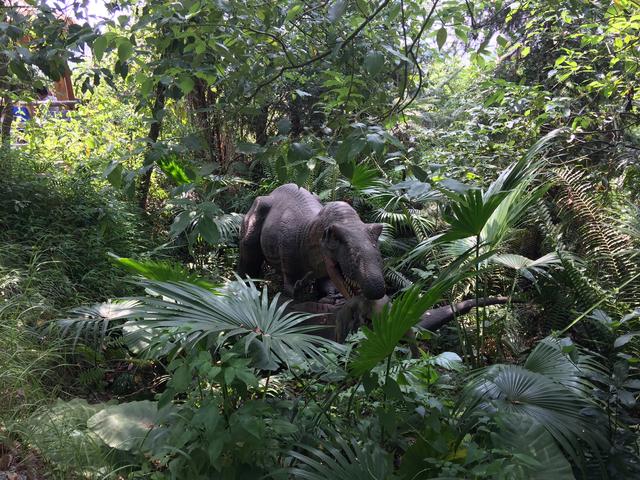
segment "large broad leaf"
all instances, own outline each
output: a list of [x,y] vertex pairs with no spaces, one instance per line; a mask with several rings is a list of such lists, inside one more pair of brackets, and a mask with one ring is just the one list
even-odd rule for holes
[[211,218],[204,216],[199,219],[197,224],[197,228],[198,232],[203,238],[206,242],[212,245],[216,245],[220,243],[221,237],[220,233],[216,224]]
[[529,356],[523,366],[528,370],[534,372],[544,375],[549,378],[574,391],[587,397],[592,394],[593,386],[585,378],[593,375],[602,373],[594,363],[588,358],[580,356],[576,362],[562,351],[562,347],[558,340],[551,338],[546,338],[539,342]]
[[24,441],[28,441],[30,446],[37,449],[45,460],[61,464],[67,464],[71,459],[74,463],[74,467],[87,478],[94,478],[105,474],[98,470],[105,465],[104,444],[96,434],[87,428],[87,420],[105,407],[104,403],[90,404],[84,399],[74,398],[67,401],[58,399],[54,404],[47,404],[37,409],[28,419],[21,419],[20,426],[20,436]]
[[535,260],[516,254],[499,254],[491,258],[491,262],[516,270],[526,278],[531,281],[535,280],[535,274],[539,274],[546,275],[546,269],[563,265],[557,253],[552,252]]
[[374,76],[380,72],[384,64],[384,56],[379,52],[373,51],[369,51],[365,57],[364,65],[367,71],[370,75]]
[[109,42],[107,35],[101,35],[97,37],[93,42],[92,47],[96,61],[100,62],[108,46]]
[[345,13],[348,3],[346,0],[334,0],[329,8],[328,14],[328,18],[331,23],[335,22]]
[[499,430],[491,433],[491,438],[495,448],[507,450],[513,454],[513,459],[519,466],[521,477],[533,480],[571,480],[575,478],[570,464],[551,436],[541,425],[534,422],[529,418],[516,415],[498,417]]
[[110,447],[125,451],[134,450],[141,446],[155,425],[157,414],[157,403],[145,400],[111,406],[97,413],[87,421],[87,426],[99,436]]

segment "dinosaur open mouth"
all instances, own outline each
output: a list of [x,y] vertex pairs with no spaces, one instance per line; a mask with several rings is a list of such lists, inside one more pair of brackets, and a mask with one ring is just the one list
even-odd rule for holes
[[360,288],[356,281],[346,276],[343,272],[339,264],[326,256],[324,258],[329,277],[335,286],[346,299],[352,298],[360,293]]

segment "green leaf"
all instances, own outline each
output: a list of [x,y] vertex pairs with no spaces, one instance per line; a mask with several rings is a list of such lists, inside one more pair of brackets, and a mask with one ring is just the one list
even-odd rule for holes
[[219,243],[221,238],[220,233],[216,224],[213,220],[208,217],[202,217],[198,222],[197,227],[200,234],[209,244],[214,245]]
[[525,460],[520,465],[524,470],[523,478],[534,480],[544,480],[548,479],[561,480],[575,480],[571,465],[567,460],[562,451],[554,441],[550,434],[538,423],[521,416],[506,416],[499,419],[499,430],[490,434],[494,447],[512,452],[516,460]]
[[333,23],[337,21],[345,13],[347,6],[347,0],[337,0],[332,3],[329,9],[328,14],[328,20]]
[[436,36],[437,44],[439,49],[443,49],[442,48],[446,42],[448,33],[447,34],[447,30],[443,25],[438,31]]
[[219,462],[219,458],[223,450],[225,437],[222,435],[216,435],[209,438],[207,442],[207,452],[209,460],[212,465],[217,465]]
[[162,281],[185,282],[197,285],[206,289],[213,289],[216,285],[210,281],[189,272],[180,264],[153,260],[136,260],[131,258],[119,257],[110,253],[111,260],[118,265],[131,273],[140,275],[150,280]]
[[194,88],[195,87],[195,83],[194,79],[190,76],[184,75],[186,76],[181,76],[178,82],[178,86],[182,91],[184,95],[186,95],[190,93]]
[[367,144],[366,140],[358,138],[347,138],[341,143],[336,152],[335,156],[336,162],[340,164],[345,162],[354,161],[359,154],[360,154]]
[[123,65],[125,61],[132,56],[133,52],[133,46],[129,40],[125,38],[119,38],[118,41],[118,58]]
[[183,364],[174,371],[170,381],[170,385],[174,390],[178,392],[182,392],[186,391],[191,384],[193,378],[191,374],[190,368],[188,364]]
[[264,151],[264,147],[256,143],[238,142],[236,146],[236,150],[241,153],[246,154],[253,154],[260,153]]
[[403,398],[403,394],[397,382],[393,378],[389,377],[383,386],[383,391],[387,398],[391,400],[400,400]]
[[96,38],[93,42],[92,47],[95,58],[97,62],[100,62],[104,55],[109,43],[108,39],[105,35],[101,35]]
[[[140,298],[141,306],[131,315],[141,325],[159,330],[181,328],[190,331],[190,335],[182,339],[185,347],[192,347],[205,338],[209,338],[213,344],[221,345],[229,341],[243,344],[247,354],[254,343],[264,346],[263,354],[279,364],[302,361],[308,358],[323,362],[325,356],[320,347],[336,351],[344,351],[343,347],[323,338],[310,333],[318,330],[322,327],[306,324],[314,315],[295,312],[285,313],[286,303],[280,302],[278,294],[270,300],[265,289],[259,291],[253,282],[232,282],[224,288],[214,292],[183,282],[159,282],[143,280],[139,284],[149,291],[153,291],[155,296]],[[236,372],[226,373],[233,368],[225,368],[225,375],[237,376]]]
[[87,427],[93,431],[110,447],[127,451],[134,450],[140,447],[155,425],[157,414],[157,404],[148,400],[125,403],[108,407],[91,417],[87,422]]
[[293,162],[301,160],[307,160],[313,156],[314,152],[312,148],[307,144],[296,142],[294,142],[291,146],[289,150],[288,159]]
[[303,9],[303,4],[299,3],[294,5],[287,11],[286,18],[287,21],[292,21]]
[[170,236],[174,237],[182,233],[186,228],[190,226],[195,216],[195,212],[191,211],[183,211],[176,216],[170,228]]
[[21,80],[26,81],[30,81],[30,76],[28,71],[25,65],[22,61],[18,60],[11,60],[9,64],[11,71]]
[[103,176],[116,188],[120,188],[122,184],[122,179],[123,167],[121,163],[117,161],[112,161],[104,171]]
[[286,468],[291,478],[296,478],[310,480],[386,480],[396,478],[393,474],[393,457],[373,442],[360,443],[354,438],[349,443],[340,436],[331,443],[322,440],[320,447],[301,444],[297,446],[296,450],[287,453],[297,460],[296,467]]
[[191,183],[195,180],[195,174],[186,164],[182,164],[178,159],[176,155],[170,155],[156,161],[157,164],[164,174],[171,179],[178,185],[183,185]]
[[278,130],[279,135],[286,135],[291,131],[292,125],[291,120],[287,117],[286,117],[279,119],[276,125]]
[[379,52],[373,51],[369,51],[365,57],[364,63],[366,71],[371,75],[375,76],[381,71],[384,64],[384,56]]
[[632,333],[625,334],[616,338],[614,342],[614,348],[619,348],[625,345],[630,341],[636,336],[640,335],[640,332],[630,332]]
[[[353,166],[353,171],[349,182],[354,189],[359,190],[363,190],[374,185],[379,178],[379,173],[377,169],[369,168],[364,164],[359,164]],[[353,164],[347,163],[341,164],[340,163],[341,171],[345,166]]]
[[338,166],[340,173],[344,176],[348,178],[353,178],[355,174],[356,170],[356,164],[353,160],[348,162],[343,162],[338,164]]
[[421,295],[421,286],[417,284],[407,290],[395,300],[391,306],[386,305],[380,313],[375,314],[372,323],[372,329],[363,326],[365,338],[356,350],[357,355],[351,366],[354,375],[361,375],[370,370],[393,353],[396,346],[409,330],[419,322],[423,313],[438,301],[445,290],[452,282],[451,278],[446,278],[437,282],[427,291]]

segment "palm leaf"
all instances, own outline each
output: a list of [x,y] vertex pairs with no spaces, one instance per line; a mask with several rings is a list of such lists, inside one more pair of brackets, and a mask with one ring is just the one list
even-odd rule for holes
[[67,318],[56,320],[56,324],[62,328],[62,335],[68,335],[73,334],[73,345],[74,349],[81,337],[86,341],[92,341],[100,344],[111,332],[115,328],[120,328],[122,323],[117,320],[124,320],[130,318],[138,305],[137,300],[128,300],[126,301],[112,301],[84,306],[80,306],[71,310]]
[[556,340],[546,339],[537,346],[527,360],[524,366],[498,364],[476,371],[463,391],[458,407],[465,408],[462,420],[467,429],[472,427],[475,419],[485,415],[503,418],[513,416],[514,422],[525,420],[541,427],[554,439],[558,446],[576,462],[581,463],[584,458],[582,451],[585,443],[596,456],[608,447],[607,441],[599,425],[583,412],[598,412],[597,405],[590,400],[590,387],[584,376],[595,368],[592,361],[574,363],[562,352]]
[[584,441],[595,450],[604,445],[604,438],[587,418],[581,414],[581,410],[593,406],[571,390],[542,375],[515,365],[495,365],[486,369],[476,378],[469,383],[463,394],[462,403],[471,406],[465,413],[465,417],[498,412],[502,415],[512,414],[525,417],[542,426],[567,453],[576,461],[580,458],[581,445],[580,441]]
[[120,257],[110,254],[113,261],[131,273],[140,275],[150,280],[162,281],[183,282],[191,283],[210,290],[214,289],[217,285],[212,282],[199,276],[189,272],[180,264],[170,262],[149,260],[135,260],[131,258]]
[[230,340],[244,342],[246,353],[251,348],[259,348],[268,362],[289,364],[293,359],[302,358],[324,360],[324,349],[341,350],[341,346],[311,333],[323,327],[304,324],[316,316],[302,313],[285,313],[287,302],[279,302],[279,294],[270,302],[265,288],[260,292],[253,282],[232,282],[227,288],[212,292],[195,285],[182,282],[161,282],[144,280],[139,283],[155,295],[138,299],[139,303],[132,314],[140,326],[185,333],[186,347],[208,338],[213,339],[218,346]]
[[549,146],[552,141],[567,131],[565,128],[558,128],[550,132],[538,140],[534,144],[519,161],[511,165],[491,184],[486,193],[487,196],[493,196],[499,192],[510,191],[528,177],[531,178],[539,166],[540,162],[534,162],[534,158],[543,150]]
[[491,196],[485,197],[480,190],[472,189],[461,195],[448,192],[448,196],[454,200],[450,206],[450,212],[443,217],[449,223],[450,227],[446,233],[439,241],[446,242],[473,236],[479,235],[482,231],[485,225],[493,213],[498,207],[507,194],[502,193]]
[[526,417],[520,416],[506,416],[498,420],[499,430],[491,433],[492,442],[496,448],[508,450],[513,456],[513,460],[517,462],[524,457],[525,462],[518,462],[520,467],[520,475],[513,475],[517,478],[525,478],[535,480],[571,480],[575,478],[570,464],[549,433],[539,424]]
[[421,285],[415,284],[400,295],[390,307],[387,303],[380,313],[373,315],[372,328],[363,327],[365,338],[356,350],[356,357],[352,363],[351,370],[356,375],[360,375],[370,370],[383,360],[393,353],[394,349],[411,328],[419,322],[423,313],[440,299],[445,291],[458,281],[470,275],[468,268],[463,268],[466,257],[463,256],[441,273],[436,282],[421,296]]
[[310,480],[390,480],[394,478],[393,471],[393,465],[389,454],[373,443],[359,444],[353,439],[350,444],[341,437],[337,437],[334,445],[324,441],[320,448],[306,445],[298,447],[306,453],[294,451],[289,452],[290,457],[296,460],[300,465],[287,469],[288,473],[295,478]]
[[538,343],[525,362],[524,366],[527,370],[541,374],[570,389],[577,393],[586,397],[590,396],[594,388],[592,384],[584,378],[596,374],[602,374],[600,367],[589,359],[581,356],[576,363],[569,356],[562,352],[561,345],[557,340],[550,338],[546,338]]
[[521,255],[515,254],[499,254],[492,257],[490,262],[515,270],[529,280],[534,281],[535,279],[534,274],[547,275],[546,269],[557,267],[562,267],[562,262],[556,252],[552,252],[534,260],[530,259]]

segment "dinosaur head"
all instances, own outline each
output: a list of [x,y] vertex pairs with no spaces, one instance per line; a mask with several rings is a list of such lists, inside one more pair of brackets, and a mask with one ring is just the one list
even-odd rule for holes
[[324,207],[320,214],[322,229],[322,236],[320,244],[329,277],[345,298],[350,298],[359,294],[368,299],[374,300],[384,297],[385,293],[382,259],[377,242],[382,230],[382,224],[366,224],[362,222],[353,208],[344,202],[331,202]]

